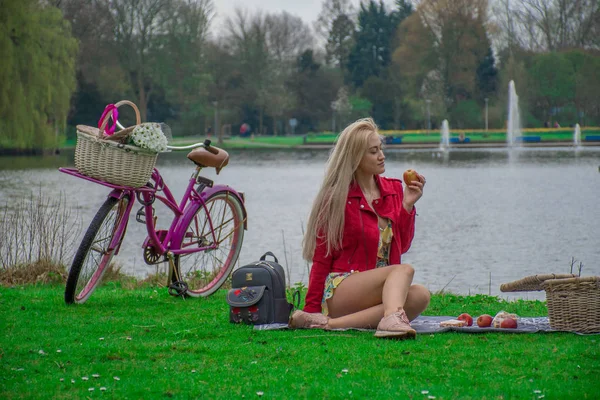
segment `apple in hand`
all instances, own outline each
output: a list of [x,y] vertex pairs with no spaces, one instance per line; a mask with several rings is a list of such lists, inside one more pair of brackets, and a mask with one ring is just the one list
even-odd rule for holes
[[485,314],[478,317],[476,322],[477,322],[478,327],[490,327],[492,323],[493,319],[493,318],[491,315]]
[[467,313],[463,313],[456,318],[459,320],[461,320],[466,322],[467,326],[472,326],[473,324],[473,318]]
[[403,174],[403,179],[406,185],[409,186],[415,181],[420,181],[418,174],[415,170],[411,169],[407,169]]
[[500,325],[500,328],[506,328],[513,329],[517,328],[517,322],[515,319],[508,317],[510,318],[506,318],[503,320],[502,321]]

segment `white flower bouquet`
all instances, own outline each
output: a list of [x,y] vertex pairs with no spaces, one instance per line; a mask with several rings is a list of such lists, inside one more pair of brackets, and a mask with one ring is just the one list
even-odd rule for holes
[[167,151],[167,147],[168,141],[167,137],[161,128],[161,124],[157,123],[142,123],[134,128],[129,138],[129,139],[132,144],[141,148],[149,150],[153,152],[158,153]]

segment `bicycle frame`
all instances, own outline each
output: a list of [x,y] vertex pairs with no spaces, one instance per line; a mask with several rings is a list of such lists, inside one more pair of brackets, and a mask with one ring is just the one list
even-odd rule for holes
[[[165,255],[169,252],[175,255],[182,254],[189,254],[217,248],[214,226],[207,209],[205,199],[218,191],[225,191],[238,198],[241,202],[244,220],[244,229],[247,230],[247,214],[244,204],[243,196],[232,188],[226,185],[206,185],[206,182],[211,182],[200,176],[201,167],[197,167],[192,175],[180,203],[178,203],[157,169],[154,169],[151,178],[154,183],[153,188],[148,186],[137,188],[116,185],[83,175],[73,168],[58,168],[61,172],[105,186],[113,189],[108,196],[120,199],[126,196],[130,198],[125,213],[109,246],[108,251],[115,250],[115,254],[119,253],[121,243],[125,234],[130,215],[136,198],[144,206],[145,216],[145,223],[148,235],[142,247],[152,245],[157,254]],[[187,249],[173,248],[172,243],[181,243],[187,226],[186,222],[193,217],[199,206],[204,207],[207,212],[208,220],[213,238],[212,245]],[[164,237],[160,237],[164,231],[157,231],[154,226],[153,209],[152,205],[157,198],[173,212],[174,216],[170,226]],[[198,190],[194,185],[199,184]],[[162,191],[164,196],[157,193]]]

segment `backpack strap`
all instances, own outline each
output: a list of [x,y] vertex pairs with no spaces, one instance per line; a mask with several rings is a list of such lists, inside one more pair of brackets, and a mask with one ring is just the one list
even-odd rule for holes
[[265,261],[267,256],[272,256],[275,262],[278,263],[278,260],[272,252],[268,251],[260,258],[260,261]]

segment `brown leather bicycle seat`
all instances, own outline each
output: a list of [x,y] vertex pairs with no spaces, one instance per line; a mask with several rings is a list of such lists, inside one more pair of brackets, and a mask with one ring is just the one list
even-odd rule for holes
[[210,151],[200,147],[193,150],[187,155],[188,159],[189,159],[198,165],[204,167],[213,167],[216,169],[216,173],[219,174],[220,170],[228,164],[229,158],[228,153],[224,150],[214,146],[210,146]]

